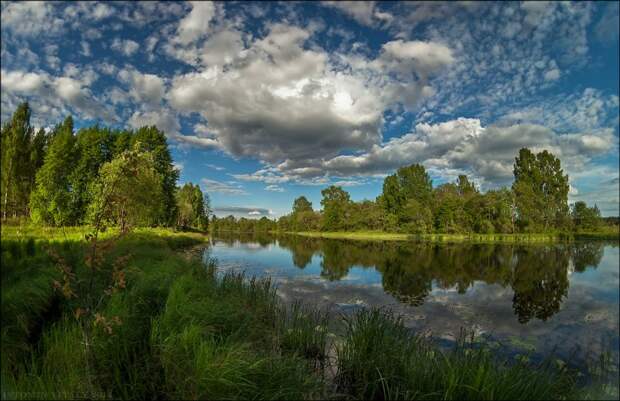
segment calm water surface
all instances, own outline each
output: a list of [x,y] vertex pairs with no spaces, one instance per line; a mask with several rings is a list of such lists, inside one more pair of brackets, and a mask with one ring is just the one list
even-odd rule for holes
[[221,270],[245,271],[248,276],[270,277],[277,286],[279,295],[286,301],[301,300],[346,313],[368,306],[387,306],[404,316],[406,324],[414,329],[432,333],[435,338],[453,339],[462,328],[489,337],[517,350],[547,352],[553,350],[560,356],[576,358],[597,354],[602,349],[609,350],[617,364],[619,349],[619,242],[579,242],[570,244],[532,245],[438,244],[404,242],[373,242],[307,238],[298,236],[268,237],[237,236],[229,238],[215,238],[204,256],[215,258]]

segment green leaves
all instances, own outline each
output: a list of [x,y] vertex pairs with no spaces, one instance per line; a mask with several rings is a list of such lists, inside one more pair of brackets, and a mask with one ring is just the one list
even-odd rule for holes
[[560,160],[545,150],[534,155],[529,149],[523,148],[515,160],[514,170],[515,180],[512,187],[515,197],[519,226],[523,232],[545,232],[551,229],[562,229],[568,225],[568,193],[569,189],[568,176],[563,174]]

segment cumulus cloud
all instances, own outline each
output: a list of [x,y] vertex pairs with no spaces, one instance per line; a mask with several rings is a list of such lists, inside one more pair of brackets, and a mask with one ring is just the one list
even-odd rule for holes
[[381,56],[377,62],[381,70],[395,71],[403,75],[410,74],[417,74],[425,78],[432,74],[453,63],[454,59],[450,48],[442,44],[417,41],[409,41],[398,40],[385,43],[382,47],[382,52]]
[[121,69],[118,74],[120,80],[128,84],[130,88],[129,93],[136,101],[145,103],[149,105],[158,105],[163,98],[165,90],[165,84],[162,78],[153,74],[144,74],[134,69]]
[[[80,116],[90,119],[104,119],[110,121],[116,121],[117,117],[111,108],[102,104],[93,94],[88,86],[96,79],[96,74],[91,69],[81,70],[72,65],[66,65],[65,76],[54,76],[44,73],[1,70],[1,76],[2,98],[3,104],[16,103],[15,96],[31,98],[38,107],[37,111],[43,113],[48,111],[58,118],[64,110],[64,105],[74,109]],[[3,107],[3,119],[5,118],[5,108]],[[10,112],[14,107],[10,107],[6,112]]]
[[573,172],[583,171],[593,158],[611,152],[618,147],[618,140],[611,129],[602,129],[595,132],[560,134],[545,126],[533,124],[519,124],[507,126],[483,126],[479,119],[460,118],[437,124],[418,123],[412,132],[389,140],[385,143],[375,145],[367,152],[355,155],[343,155],[323,159],[312,166],[301,168],[291,168],[293,164],[285,162],[273,167],[264,168],[252,174],[235,175],[235,178],[248,181],[258,181],[273,185],[290,182],[311,184],[316,179],[322,184],[328,183],[345,186],[358,185],[364,181],[352,179],[338,180],[338,177],[381,176],[402,166],[417,163],[424,164],[433,174],[446,178],[453,178],[462,173],[470,174],[488,188],[507,184],[512,180],[514,159],[520,149],[526,147],[536,151],[549,150],[560,158],[566,171]]
[[221,193],[235,195],[246,195],[248,194],[241,185],[235,182],[223,182],[206,178],[204,178],[200,181],[207,193]]
[[[298,160],[335,156],[341,151],[367,149],[381,140],[382,114],[387,107],[399,102],[413,103],[430,91],[424,78],[453,61],[448,47],[433,43],[400,41],[389,46],[378,60],[340,59],[337,65],[332,65],[328,53],[319,48],[305,48],[311,32],[302,28],[278,23],[270,26],[266,36],[256,39],[241,51],[228,53],[217,51],[206,58],[207,64],[201,72],[192,72],[174,77],[168,95],[169,103],[182,113],[198,112],[208,123],[209,137],[197,132],[179,140],[198,145],[221,148],[236,156],[252,156],[271,163],[279,163],[287,159]],[[216,35],[211,38],[237,44],[226,48],[234,49],[242,45],[239,35],[232,31],[220,38]],[[408,77],[392,78],[385,75],[385,71]],[[347,63],[347,69],[340,68],[342,63]]]
[[175,137],[178,135],[180,128],[180,124],[175,113],[167,109],[158,109],[160,110],[146,111],[135,111],[128,120],[128,125],[132,128],[136,129],[141,127],[154,125],[162,131],[169,137]]
[[177,31],[177,41],[182,44],[187,44],[194,41],[207,33],[209,26],[211,20],[215,14],[215,7],[213,3],[209,1],[191,1],[192,10],[180,22]]

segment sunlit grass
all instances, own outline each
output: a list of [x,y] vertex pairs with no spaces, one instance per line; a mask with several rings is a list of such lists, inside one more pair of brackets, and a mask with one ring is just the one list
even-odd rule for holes
[[48,252],[52,250],[65,258],[78,275],[85,274],[84,258],[87,228],[73,228],[67,236],[58,229],[2,228],[2,398],[70,399],[75,398],[170,399],[365,399],[546,399],[599,398],[617,394],[617,385],[581,388],[573,372],[549,364],[540,366],[497,359],[485,346],[475,347],[463,342],[452,351],[442,351],[429,341],[416,336],[403,326],[399,318],[384,310],[363,311],[345,319],[345,334],[334,341],[328,341],[328,314],[308,305],[294,304],[287,307],[281,304],[269,280],[260,280],[233,273],[218,274],[214,261],[204,264],[197,258],[186,258],[179,250],[204,243],[205,235],[180,233],[164,229],[140,229],[122,237],[106,234],[115,239],[103,269],[122,256],[128,283],[124,289],[103,299],[100,312],[121,322],[110,332],[96,328],[91,339],[89,359],[82,327],[74,317],[75,305],[61,297],[51,284],[58,278],[58,270]]
[[423,234],[417,235],[398,233],[391,233],[376,231],[355,231],[353,232],[298,232],[290,233],[303,236],[321,238],[382,241],[412,241],[435,242],[465,242],[488,243],[528,243],[551,242],[570,239],[570,236],[559,234],[476,234],[472,233],[468,234]]

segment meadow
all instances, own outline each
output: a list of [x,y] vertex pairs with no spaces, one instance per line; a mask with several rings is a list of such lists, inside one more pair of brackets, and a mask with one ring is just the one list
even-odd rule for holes
[[617,385],[610,385],[604,368],[586,376],[551,358],[540,364],[499,358],[492,347],[465,335],[449,350],[437,347],[432,340],[412,332],[389,310],[369,309],[347,316],[332,317],[310,305],[283,305],[269,280],[259,280],[239,274],[218,272],[216,261],[203,261],[193,249],[203,248],[209,237],[196,233],[181,233],[163,229],[139,229],[123,236],[112,230],[100,235],[96,259],[90,254],[93,243],[88,227],[53,229],[23,225],[2,227],[2,314],[1,375],[3,399],[145,398],[168,399],[593,399],[618,396]]

